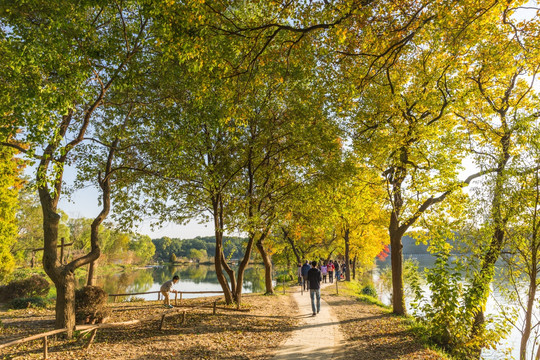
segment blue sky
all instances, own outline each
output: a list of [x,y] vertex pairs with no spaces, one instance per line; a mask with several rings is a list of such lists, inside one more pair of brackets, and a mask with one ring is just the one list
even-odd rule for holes
[[[165,236],[173,238],[193,238],[199,236],[211,236],[215,234],[211,223],[205,224],[198,224],[195,220],[185,225],[180,225],[169,223],[160,228],[151,229],[151,220],[149,219],[140,224],[138,228],[132,230],[142,234],[148,235],[152,238],[157,238]],[[59,202],[59,208],[67,213],[70,218],[78,218],[82,217],[89,218],[93,218],[99,213],[98,200],[100,193],[95,187],[88,187],[82,190],[78,190],[71,195],[71,199],[67,199],[64,195]],[[65,177],[68,183],[74,178],[74,173],[72,169],[66,171]]]

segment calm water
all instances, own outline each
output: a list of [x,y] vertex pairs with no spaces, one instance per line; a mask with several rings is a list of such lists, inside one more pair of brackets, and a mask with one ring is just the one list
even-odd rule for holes
[[[180,291],[222,291],[221,287],[218,282],[215,270],[213,265],[184,265],[180,266],[159,266],[140,269],[135,269],[96,278],[97,285],[103,287],[108,294],[133,293],[155,291],[159,291],[161,284],[170,279],[177,274],[180,278],[179,282],[174,285],[173,289]],[[263,292],[265,288],[264,281],[264,268],[261,266],[254,266],[246,268],[244,279],[243,293]],[[143,298],[146,300],[157,300],[157,294],[149,294],[147,295],[136,295],[137,298]],[[208,294],[183,294],[183,298],[191,298],[195,297],[208,296]]]
[[[519,350],[521,335],[517,329],[513,328],[508,337],[502,341],[496,350],[487,350],[482,352],[482,358],[488,360],[494,360],[511,359],[510,355],[515,359],[519,359]],[[390,265],[388,259],[387,264],[382,264],[378,263],[376,269],[373,271],[372,276],[374,282],[381,302],[387,305],[391,305],[391,281],[389,277]],[[423,273],[424,269],[433,267],[435,262],[435,258],[429,255],[423,256],[405,256],[406,259],[414,260],[418,265],[418,272]],[[504,303],[504,299],[496,292],[492,291],[486,307],[486,314],[497,314],[499,309],[497,304]],[[408,312],[412,314],[410,303],[414,295],[406,292],[406,303]],[[430,290],[424,287],[424,293],[428,294]]]

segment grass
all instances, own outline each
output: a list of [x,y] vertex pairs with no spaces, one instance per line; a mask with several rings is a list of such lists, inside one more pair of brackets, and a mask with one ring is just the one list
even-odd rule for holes
[[357,280],[351,280],[350,282],[340,281],[338,284],[339,294],[344,295],[351,296],[355,298],[359,301],[365,303],[378,306],[387,310],[391,308],[384,304],[374,296],[366,295],[361,292],[367,284],[365,284]]
[[438,354],[445,359],[450,360],[455,360],[455,358],[450,355],[443,349],[439,346],[431,341],[429,338],[429,333],[427,329],[423,324],[419,322],[411,315],[407,315],[405,318],[405,322],[411,331],[424,346],[434,351]]

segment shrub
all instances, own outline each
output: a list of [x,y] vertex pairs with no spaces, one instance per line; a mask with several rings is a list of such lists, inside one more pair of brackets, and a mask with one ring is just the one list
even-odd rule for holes
[[43,298],[39,297],[30,297],[28,298],[17,298],[10,301],[10,308],[15,309],[38,308],[45,308],[47,304],[45,300]]
[[[463,285],[469,283],[468,279],[462,274],[459,262],[450,260],[450,250],[435,252],[436,261],[433,268],[425,270],[427,285],[429,289],[429,295],[425,294],[418,279],[411,283],[415,293],[415,301],[410,303],[415,311],[415,316],[429,340],[442,348],[458,359],[469,359],[478,358],[477,352],[482,348],[489,348],[494,349],[499,342],[508,334],[509,328],[503,317],[487,317],[476,333],[469,332],[475,321],[475,310],[480,308],[480,297],[470,297],[467,292],[471,288]],[[471,308],[466,307],[468,303]]]
[[368,284],[362,288],[361,293],[364,295],[370,296],[375,298],[379,297],[378,296],[377,292],[373,284]]
[[78,323],[92,323],[101,322],[108,316],[108,312],[106,306],[108,295],[102,288],[95,286],[86,286],[81,289],[76,290],[75,299],[75,303],[76,319]]
[[11,282],[7,285],[0,287],[0,301],[6,302],[14,299],[21,298],[29,298],[42,297],[47,295],[49,291],[50,287],[49,282],[43,277],[38,275],[34,275],[30,277],[22,280],[16,280]]

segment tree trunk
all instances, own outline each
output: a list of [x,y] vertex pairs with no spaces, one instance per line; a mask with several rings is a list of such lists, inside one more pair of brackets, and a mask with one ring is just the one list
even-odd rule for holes
[[[92,251],[98,251],[98,257],[100,256],[99,235],[99,227],[107,217],[110,211],[111,203],[110,199],[111,195],[111,186],[110,182],[113,170],[112,165],[116,150],[120,141],[118,135],[111,144],[108,155],[103,178],[101,176],[101,171],[98,175],[98,183],[102,191],[102,209],[95,219],[93,221],[91,225],[91,231],[90,238]],[[90,262],[87,282],[87,286],[93,286],[95,277],[96,260]],[[124,129],[127,123],[129,116],[124,120],[124,123],[122,129]]]
[[535,297],[537,285],[536,282],[536,260],[533,254],[533,268],[531,272],[532,276],[530,278],[529,285],[529,289],[526,313],[525,314],[525,326],[521,337],[520,350],[520,360],[527,360],[526,354],[527,352],[527,345],[530,337],[532,326],[532,319],[534,307]]
[[356,264],[357,256],[355,255],[353,259],[352,266],[352,278],[355,279],[356,271]]
[[327,257],[325,261],[328,263],[330,260],[333,254],[336,249],[335,247],[334,249],[333,249],[329,252]]
[[[530,336],[532,328],[532,319],[537,288],[538,261],[538,250],[539,246],[538,227],[539,223],[537,222],[538,212],[534,211],[531,221],[532,224],[531,229],[532,230],[529,245],[529,249],[531,256],[530,262],[531,266],[527,273],[529,278],[529,289],[525,319],[525,326],[522,335],[520,347],[520,360],[526,360],[527,346]],[[535,195],[534,208],[537,209],[540,204],[540,184],[539,171],[537,170],[535,174]]]
[[57,279],[53,280],[55,284],[57,294],[56,299],[56,316],[55,327],[58,329],[63,328],[67,328],[66,338],[70,339],[73,335],[76,323],[75,312],[75,280],[74,273],[64,269],[61,276]]
[[392,299],[393,313],[399,315],[406,315],[406,310],[404,296],[403,267],[402,250],[403,246],[401,241],[402,235],[401,231],[390,229],[391,255],[392,281]]
[[344,237],[345,243],[345,264],[346,268],[345,275],[345,280],[347,281],[351,281],[350,262],[350,248],[349,241],[350,229],[347,227],[345,231]]
[[43,266],[46,273],[55,285],[57,293],[55,319],[55,328],[59,329],[68,328],[67,335],[68,339],[72,337],[75,324],[75,307],[74,309],[75,285],[73,273],[65,272],[66,266],[62,266],[59,262],[57,251],[58,233],[58,228],[60,217],[56,212],[56,199],[52,198],[49,193],[48,188],[44,186],[38,188],[43,214],[44,246],[43,257]]
[[274,292],[272,281],[272,263],[270,258],[268,254],[264,248],[262,241],[263,241],[262,236],[256,243],[257,248],[262,257],[265,268],[265,286],[266,290],[265,293],[266,295],[273,294]]
[[252,250],[255,240],[256,235],[252,233],[253,234],[249,234],[248,241],[244,255],[244,256],[238,267],[236,292],[233,295],[233,300],[239,305],[241,304],[242,288],[245,269],[246,269],[250,259]]
[[221,255],[222,249],[222,240],[220,235],[218,235],[218,231],[216,231],[216,253],[214,257],[214,262],[216,273],[217,279],[221,286],[224,293],[225,300],[227,304],[232,304],[233,302],[232,294],[227,281],[223,273],[222,266],[222,259]]
[[281,227],[283,234],[284,238],[288,241],[295,256],[298,264],[302,264],[303,263],[302,259],[303,260],[293,240],[288,236],[288,232],[286,231],[284,227]]
[[95,261],[92,261],[89,265],[86,285],[89,286],[93,286],[94,284],[95,263]]
[[215,231],[216,245],[214,260],[215,267],[217,279],[221,286],[224,293],[225,300],[227,304],[232,304],[233,302],[232,294],[227,281],[223,273],[222,257],[223,249],[223,221],[222,212],[223,210],[220,203],[222,198],[218,195],[212,199],[213,207],[214,227]]
[[[473,281],[473,285],[471,288],[472,295],[468,299],[480,299],[476,302],[473,300],[465,304],[476,313],[474,322],[471,331],[472,338],[479,333],[484,323],[484,309],[488,299],[490,289],[489,287],[494,275],[495,264],[500,256],[504,243],[507,219],[503,214],[503,193],[506,180],[506,165],[510,157],[509,148],[510,150],[511,134],[506,128],[504,134],[500,139],[501,155],[497,167],[492,204],[491,217],[494,227],[494,231],[491,238],[491,242],[482,260],[482,266],[478,276]],[[503,115],[501,121],[504,127],[506,122]],[[477,353],[479,357],[482,349],[479,348]]]
[[232,293],[233,295],[236,291],[236,278],[234,270],[231,268],[227,262],[222,249],[221,256],[221,264],[223,268],[227,274],[228,275]]

